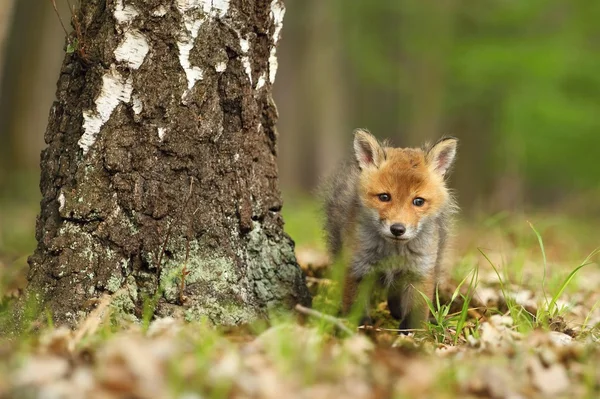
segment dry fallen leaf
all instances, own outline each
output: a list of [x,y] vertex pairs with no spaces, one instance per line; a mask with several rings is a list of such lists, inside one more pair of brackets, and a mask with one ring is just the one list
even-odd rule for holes
[[64,358],[52,355],[42,355],[29,358],[22,367],[17,370],[14,379],[16,385],[21,387],[28,386],[36,386],[38,387],[58,380],[66,376],[70,368],[68,361]]
[[537,357],[532,356],[528,360],[527,366],[532,380],[532,385],[542,393],[547,396],[554,396],[565,392],[569,386],[569,381],[567,373],[563,365],[559,363],[555,363],[546,368]]
[[515,385],[514,380],[508,371],[497,366],[485,366],[476,372],[474,376],[466,382],[466,386],[462,389],[480,396],[482,396],[497,399],[516,399],[521,397],[518,393]]
[[375,347],[374,343],[365,336],[360,334],[356,334],[347,339],[343,341],[342,348],[343,352],[350,354],[353,358],[356,361],[360,364],[366,364],[370,360],[369,355],[370,353]]
[[137,397],[144,398],[167,397],[167,387],[165,383],[166,376],[162,365],[152,352],[152,343],[138,337],[122,336],[110,341],[98,352],[97,358],[98,366],[97,377],[100,383],[109,390],[119,393],[129,393]]
[[298,263],[307,276],[312,277],[323,277],[323,273],[331,263],[329,257],[325,251],[318,250],[313,247],[298,247],[295,252]]
[[216,361],[209,371],[209,377],[212,381],[227,380],[234,380],[237,375],[239,374],[242,364],[240,357],[238,353],[234,351],[229,351]]
[[480,302],[479,305],[482,306],[490,306],[498,303],[500,298],[500,294],[498,290],[494,288],[489,287],[477,286],[475,291],[474,298]]
[[409,366],[404,368],[405,374],[399,377],[394,389],[397,392],[401,393],[407,397],[421,397],[429,390],[432,385],[436,383],[437,371],[436,373],[437,367],[429,362],[414,360]]
[[512,329],[513,321],[511,317],[507,316],[494,315],[487,321],[482,323],[480,329],[480,335],[479,339],[470,336],[468,340],[469,344],[472,346],[487,350],[497,350],[510,348],[517,340],[521,339],[521,335]]
[[39,348],[40,352],[62,356],[68,355],[73,352],[75,344],[72,331],[66,327],[59,327],[59,328],[45,332],[40,338]]
[[163,318],[159,318],[153,321],[148,328],[147,332],[147,336],[151,338],[164,335],[169,336],[173,336],[180,332],[182,327],[182,322],[177,320],[172,317],[165,317]]
[[518,287],[513,287],[513,292],[507,293],[515,302],[517,304],[521,306],[529,312],[533,314],[536,314],[538,303],[532,291],[528,290],[521,289]]
[[573,338],[570,336],[564,333],[556,331],[551,331],[548,335],[552,342],[557,345],[561,346],[565,346],[570,344],[573,342]]

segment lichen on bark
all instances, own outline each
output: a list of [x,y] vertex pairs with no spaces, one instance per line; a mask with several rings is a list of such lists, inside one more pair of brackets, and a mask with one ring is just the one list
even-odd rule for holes
[[60,323],[75,325],[102,293],[118,293],[120,308],[140,318],[143,298],[161,294],[156,310],[158,315],[180,315],[189,319],[207,317],[216,323],[244,323],[266,315],[271,307],[309,302],[309,296],[293,252],[293,242],[284,234],[276,162],[276,109],[271,97],[275,47],[279,36],[283,6],[280,0],[231,1],[177,0],[168,4],[163,0],[82,1],[81,9],[86,59],[78,52],[66,55],[58,83],[57,99],[51,110],[45,138],[47,146],[42,155],[41,210],[36,233],[38,247],[30,259],[29,294],[40,298]]

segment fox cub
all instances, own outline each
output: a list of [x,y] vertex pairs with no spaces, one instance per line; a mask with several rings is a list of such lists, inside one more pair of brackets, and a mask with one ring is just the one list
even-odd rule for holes
[[[457,209],[451,194],[446,186],[445,179],[455,158],[457,143],[456,138],[443,138],[434,145],[422,148],[395,148],[380,144],[371,134],[364,130],[356,130],[354,138],[355,161],[345,163],[326,183],[325,193],[326,230],[330,252],[333,257],[338,256],[343,246],[351,252],[351,261],[346,271],[342,304],[342,312],[346,315],[356,300],[359,283],[368,275],[374,274],[378,287],[387,289],[387,303],[392,316],[400,321],[400,329],[420,328],[429,315],[429,310],[419,291],[432,298],[437,283],[445,252],[452,216]],[[368,322],[368,304],[365,304],[366,317]]]

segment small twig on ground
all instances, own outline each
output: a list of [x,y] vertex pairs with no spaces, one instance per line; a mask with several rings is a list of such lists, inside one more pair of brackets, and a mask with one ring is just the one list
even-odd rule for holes
[[[484,321],[488,318],[483,314],[478,311],[481,310],[485,310],[488,308],[484,306],[479,306],[481,307],[476,307],[467,309],[467,312],[470,317],[476,319],[480,321]],[[455,316],[459,315],[463,312],[462,311],[451,313],[447,316]]]
[[299,304],[297,304],[294,309],[300,313],[326,321],[335,325],[335,326],[349,335],[354,335],[354,332],[346,326],[345,326],[341,320],[332,316],[324,314],[318,311],[303,306]]
[[306,277],[306,281],[309,283],[315,283],[319,285],[328,285],[332,284],[332,280],[324,278],[318,278],[307,276]]
[[484,321],[488,319],[484,315],[479,312],[478,312],[477,308],[472,308],[468,309],[468,315],[473,318],[479,321]]
[[427,331],[424,329],[394,329],[384,328],[369,326],[362,325],[357,327],[357,329],[362,330],[368,330],[374,332],[410,332]]

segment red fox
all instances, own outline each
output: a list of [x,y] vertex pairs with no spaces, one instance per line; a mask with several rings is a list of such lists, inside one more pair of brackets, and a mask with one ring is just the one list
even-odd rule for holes
[[[429,315],[429,308],[418,291],[432,298],[440,273],[453,216],[458,209],[445,181],[456,154],[457,139],[450,137],[443,138],[434,145],[421,148],[395,148],[380,144],[375,137],[365,130],[356,130],[354,137],[355,160],[344,164],[326,183],[325,194],[326,229],[330,254],[335,258],[344,246],[351,252],[351,261],[346,271],[343,293],[342,312],[346,315],[356,300],[359,283],[367,276],[374,274],[378,285],[387,290],[387,302],[391,315],[400,322],[400,330],[420,328]],[[366,318],[368,323],[368,303]]]

